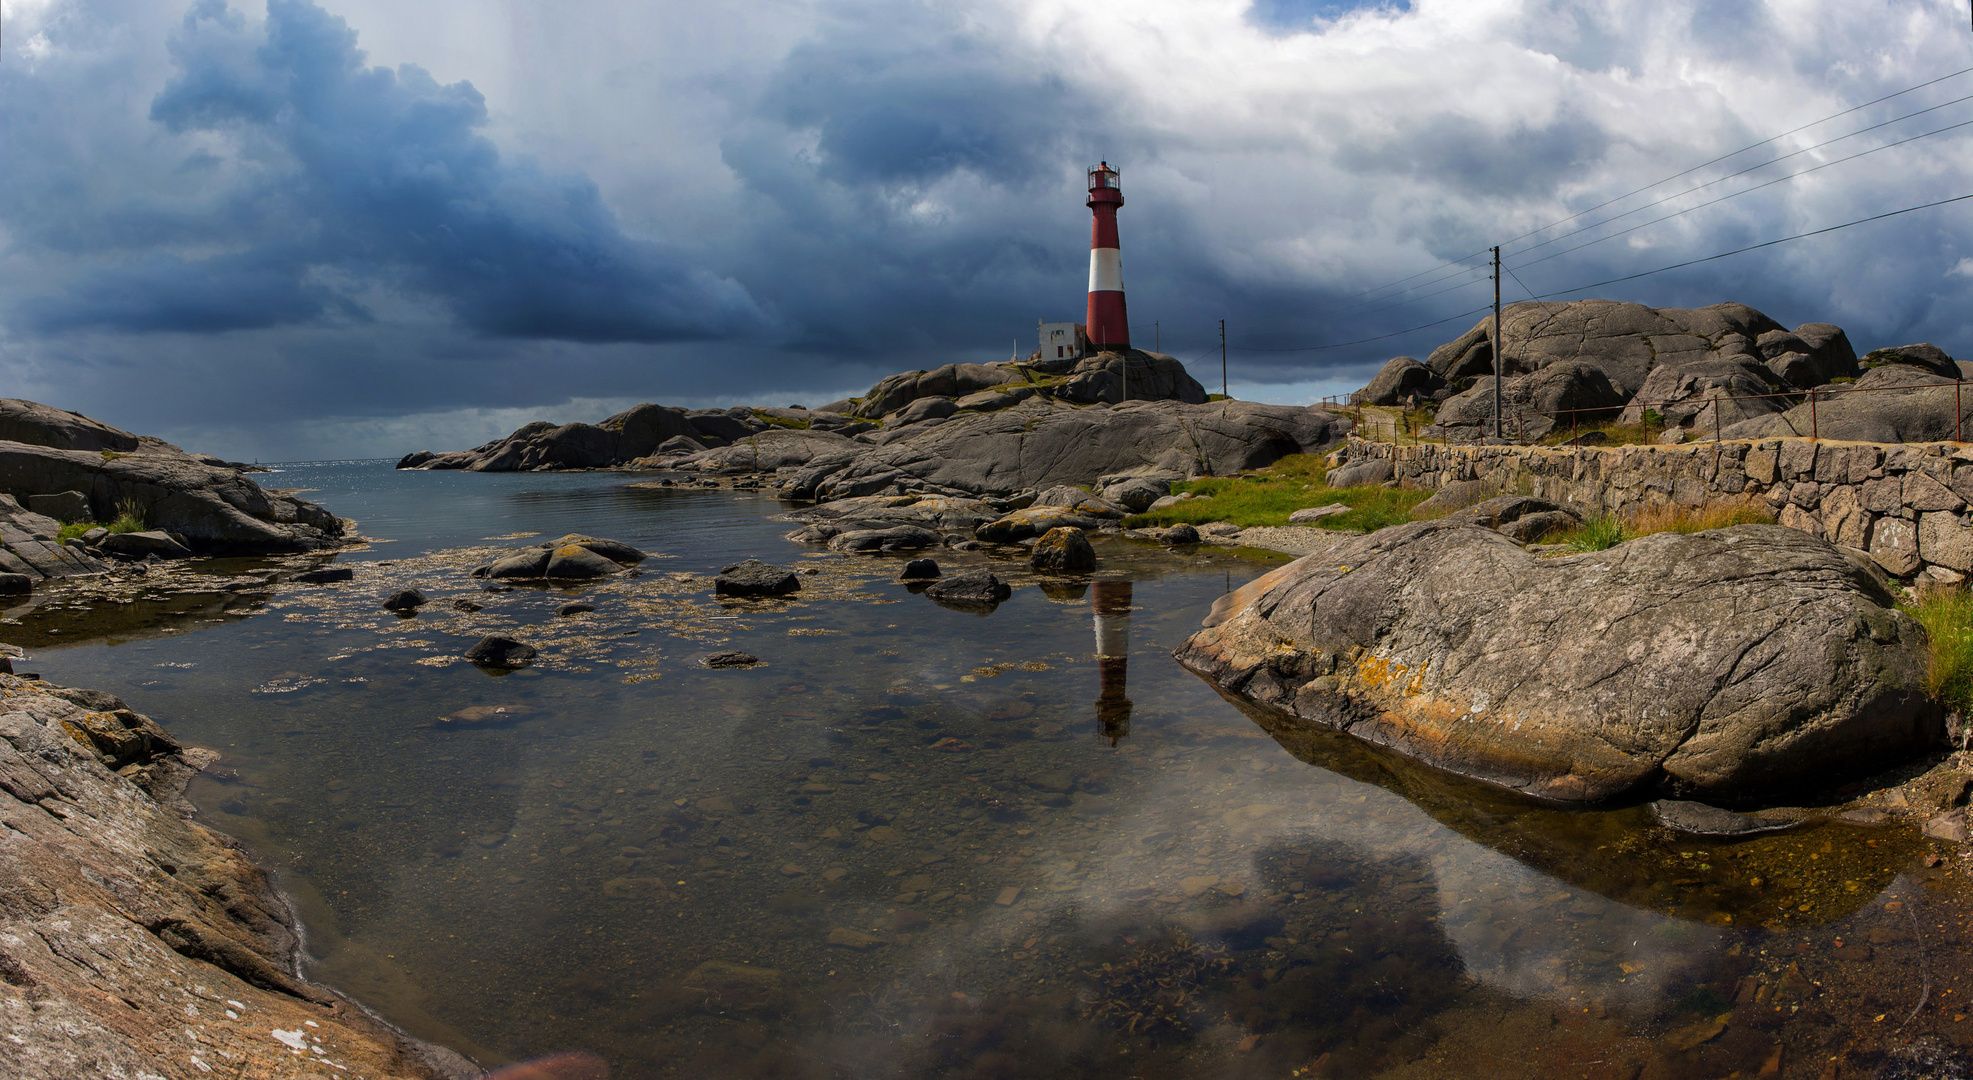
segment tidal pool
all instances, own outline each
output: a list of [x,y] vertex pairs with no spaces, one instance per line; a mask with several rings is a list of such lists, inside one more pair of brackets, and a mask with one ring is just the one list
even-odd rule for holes
[[[307,489],[377,542],[336,558],[355,580],[322,586],[272,582],[291,562],[211,561],[133,604],[82,593],[11,612],[0,639],[27,646],[46,678],[110,691],[223,758],[190,792],[208,822],[245,840],[276,872],[308,924],[310,971],[412,1032],[492,1063],[573,1048],[602,1054],[619,1077],[1922,1076],[1894,1069],[1965,1042],[1963,869],[1906,829],[1828,824],[1728,843],[1669,834],[1641,806],[1590,812],[1550,809],[1328,736],[1272,732],[1169,660],[1217,596],[1273,565],[1264,555],[1099,541],[1096,579],[1044,579],[982,553],[938,553],[946,568],[988,564],[1017,590],[991,614],[947,609],[895,580],[902,558],[834,555],[786,542],[782,503],[747,491],[633,489],[627,476],[398,473],[373,462],[288,467],[264,482]],[[487,591],[466,572],[496,549],[574,532],[621,539],[655,554],[636,573],[591,586]],[[710,574],[749,555],[804,571],[802,592],[782,602],[716,601]],[[540,664],[498,677],[456,660],[468,643],[495,631],[538,645]],[[412,586],[433,598],[415,618],[381,611],[383,596]],[[754,668],[706,670],[697,657],[731,647],[760,657]],[[563,618],[556,608],[579,598],[597,609]]]

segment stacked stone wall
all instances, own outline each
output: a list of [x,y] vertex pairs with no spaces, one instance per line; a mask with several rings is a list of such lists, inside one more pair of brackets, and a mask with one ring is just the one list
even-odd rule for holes
[[1973,504],[1973,444],[1880,444],[1791,438],[1684,445],[1568,448],[1386,443],[1352,437],[1347,450],[1349,460],[1390,460],[1399,485],[1434,490],[1459,481],[1483,481],[1500,491],[1538,496],[1586,515],[1628,513],[1656,505],[1700,506],[1723,501],[1758,501],[1772,511],[1780,524],[1868,553],[1890,573],[1907,578],[1931,566],[1963,574],[1973,572],[1973,528],[1968,525],[1969,504]]

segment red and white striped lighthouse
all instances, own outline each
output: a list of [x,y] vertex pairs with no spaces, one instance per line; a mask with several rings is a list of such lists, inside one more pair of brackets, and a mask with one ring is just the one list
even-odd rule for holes
[[1092,225],[1086,332],[1093,347],[1099,351],[1129,349],[1129,335],[1122,279],[1116,212],[1125,202],[1119,187],[1118,171],[1104,162],[1088,171],[1088,206],[1092,212]]

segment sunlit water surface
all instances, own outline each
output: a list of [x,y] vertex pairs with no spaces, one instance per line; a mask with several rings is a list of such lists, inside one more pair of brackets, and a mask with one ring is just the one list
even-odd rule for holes
[[[1643,807],[1584,814],[1545,809],[1326,737],[1284,733],[1280,740],[1169,659],[1216,597],[1271,565],[1258,556],[1101,541],[1099,580],[1039,581],[1016,561],[991,564],[1018,589],[991,615],[943,608],[895,581],[899,558],[826,554],[785,541],[784,505],[749,492],[633,489],[626,476],[399,473],[372,462],[285,467],[265,484],[306,489],[378,542],[338,557],[356,581],[117,611],[43,610],[9,628],[50,680],[113,691],[224,759],[191,790],[207,821],[248,841],[276,871],[308,924],[312,971],[414,1032],[493,1062],[577,1047],[604,1054],[619,1077],[1492,1076],[1819,1076],[1832,1054],[1863,1060],[1926,1032],[1958,1042],[1961,919],[1908,831],[1829,826],[1732,844],[1695,842],[1657,830]],[[620,539],[655,553],[638,574],[591,587],[484,592],[466,573],[485,551],[574,532]],[[715,602],[709,575],[748,555],[813,572],[792,602]],[[510,633],[543,649],[536,667],[494,677],[455,658],[487,632]],[[415,585],[434,601],[411,620],[379,610],[382,596]],[[757,654],[759,667],[709,671],[696,658],[723,647]],[[940,553],[947,568],[988,562],[983,554]],[[561,618],[556,607],[580,598],[598,610]]]

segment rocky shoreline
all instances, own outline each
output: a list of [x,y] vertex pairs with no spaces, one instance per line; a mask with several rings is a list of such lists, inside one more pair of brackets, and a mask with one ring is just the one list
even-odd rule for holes
[[301,932],[293,912],[268,876],[236,842],[195,822],[182,793],[187,782],[218,755],[178,744],[164,729],[108,694],[0,673],[0,896],[0,1013],[10,1037],[0,1041],[0,1073],[23,1077],[107,1076],[271,1076],[292,1074],[301,1058],[346,1075],[409,1080],[461,1080],[481,1072],[455,1052],[410,1039],[334,992],[300,977]]
[[955,365],[888,376],[863,396],[819,407],[686,410],[645,403],[596,425],[535,423],[469,451],[406,454],[398,468],[497,472],[600,468],[669,471],[747,481],[797,499],[822,501],[878,495],[933,495],[963,498],[1016,498],[1060,485],[1106,485],[1137,478],[1166,482],[1262,467],[1286,455],[1327,450],[1351,431],[1350,421],[1320,409],[1215,400],[1170,356],[1133,350],[1064,361]]

